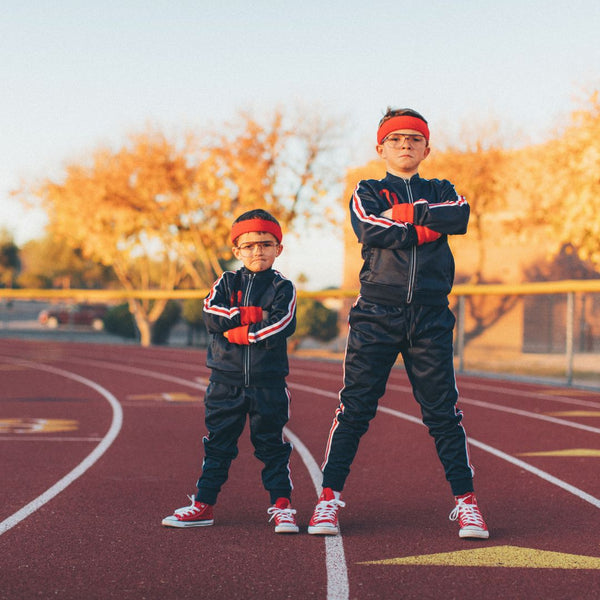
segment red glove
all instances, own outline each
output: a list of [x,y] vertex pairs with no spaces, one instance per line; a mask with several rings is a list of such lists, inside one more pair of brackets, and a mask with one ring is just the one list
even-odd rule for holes
[[441,234],[432,230],[427,227],[423,226],[414,226],[417,233],[418,241],[418,245],[435,241],[441,237]]
[[244,325],[261,322],[263,318],[263,312],[261,306],[241,306],[240,308],[241,324]]
[[414,223],[414,205],[407,203],[403,203],[401,204],[396,204],[392,206],[392,220],[397,222]]
[[228,339],[229,342],[242,345],[249,345],[248,334],[249,325],[246,324],[242,326],[234,328],[224,332],[224,336]]

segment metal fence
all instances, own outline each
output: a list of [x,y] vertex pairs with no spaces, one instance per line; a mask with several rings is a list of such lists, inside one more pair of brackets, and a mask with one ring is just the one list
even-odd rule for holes
[[[508,376],[550,379],[571,386],[600,388],[600,280],[572,280],[512,285],[456,285],[450,298],[451,307],[457,318],[455,337],[456,368],[458,373],[485,373]],[[204,297],[207,290],[183,290],[172,292],[149,290],[132,292],[109,290],[22,290],[0,289],[0,335],[22,336],[51,333],[59,339],[69,331],[83,337],[85,329],[76,327],[58,328],[52,333],[38,322],[37,316],[43,308],[61,302],[125,302],[130,296],[149,299],[163,297],[179,300]],[[318,292],[299,291],[300,296],[316,298],[339,310],[340,323],[345,323],[349,307],[358,293],[354,290],[329,290]],[[342,358],[345,333],[342,327],[340,338],[334,343],[320,345],[320,354]],[[174,342],[184,344],[189,340],[181,326]],[[103,339],[100,332],[89,331],[86,335],[95,340]]]
[[482,371],[508,374],[557,378],[568,385],[600,385],[600,280],[572,280],[556,282],[545,282],[515,285],[457,285],[452,295],[452,306],[457,316],[456,343],[457,371],[462,372]]

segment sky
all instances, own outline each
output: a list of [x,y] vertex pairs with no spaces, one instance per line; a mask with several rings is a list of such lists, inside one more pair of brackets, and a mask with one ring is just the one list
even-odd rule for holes
[[[89,156],[98,146],[121,144],[129,134],[152,124],[173,132],[228,123],[242,109],[261,115],[279,107],[311,106],[343,121],[347,141],[340,150],[351,167],[375,158],[375,126],[388,105],[415,108],[428,118],[434,146],[436,134],[452,140],[467,126],[496,120],[509,143],[535,143],[551,137],[600,83],[600,2],[593,0],[416,1],[344,0],[269,1],[145,0],[53,0],[6,0],[0,12],[0,226],[12,233],[18,245],[42,235],[46,217],[38,210],[28,210],[8,194],[22,183],[61,176],[67,163]],[[307,274],[309,290],[341,284],[342,233],[304,232],[300,238],[289,237],[276,266],[289,277]]]

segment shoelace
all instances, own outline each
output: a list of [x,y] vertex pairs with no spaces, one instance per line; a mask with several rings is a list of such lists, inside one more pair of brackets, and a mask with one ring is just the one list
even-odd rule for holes
[[275,518],[278,523],[290,523],[295,524],[295,520],[293,516],[297,510],[288,508],[287,509],[283,509],[273,506],[266,511],[271,515],[269,522]]
[[198,511],[195,505],[195,499],[193,495],[188,495],[188,497],[191,502],[191,506],[178,509],[177,508],[174,512],[175,515],[186,516],[190,515]]
[[459,499],[456,506],[449,515],[449,520],[454,521],[459,520],[461,527],[470,526],[474,526],[484,528],[485,524],[482,516],[477,506],[478,505],[468,504]]
[[335,519],[338,508],[345,507],[345,502],[335,499],[330,500],[324,500],[318,503],[315,508],[314,517],[315,521],[335,521]]

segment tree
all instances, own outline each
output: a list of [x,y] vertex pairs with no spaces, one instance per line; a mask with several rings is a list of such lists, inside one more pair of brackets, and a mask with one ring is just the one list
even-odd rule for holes
[[525,201],[529,201],[527,216],[520,222],[520,231],[527,235],[533,226],[541,226],[547,240],[551,242],[549,256],[556,256],[566,244],[572,246],[582,261],[588,261],[600,270],[600,214],[597,208],[600,195],[600,103],[599,91],[595,91],[580,110],[573,112],[570,123],[560,137],[527,152],[522,169],[527,175],[521,178],[520,190]]
[[303,338],[312,337],[320,341],[329,341],[335,338],[338,333],[337,312],[329,309],[320,301],[313,299],[300,297],[297,303],[297,325],[296,330],[290,341],[291,347],[295,348]]
[[[341,170],[334,162],[334,156],[338,155],[340,128],[334,120],[320,114],[299,113],[294,117],[275,110],[266,123],[262,123],[246,113],[241,113],[236,121],[229,124],[226,132],[216,139],[213,146],[213,155],[218,166],[218,177],[225,181],[230,192],[229,203],[221,203],[219,208],[232,217],[244,211],[259,206],[271,212],[284,227],[291,227],[302,220],[325,221],[334,221],[338,205],[327,199],[328,192],[341,181]],[[316,213],[319,219],[313,219]]]
[[[335,135],[331,123],[320,117],[309,123],[285,118],[276,111],[270,123],[262,125],[247,115],[240,115],[241,122],[208,140],[189,133],[178,145],[162,133],[150,130],[133,136],[117,151],[100,147],[87,163],[68,164],[64,178],[58,181],[46,180],[31,190],[49,213],[49,231],[55,238],[80,251],[82,256],[112,268],[125,290],[149,289],[172,290],[185,284],[201,288],[210,286],[231,256],[229,234],[232,220],[246,209],[261,207],[271,211],[285,227],[293,227],[297,221],[310,216],[330,185],[325,156]],[[139,328],[141,345],[150,345],[152,326],[165,308],[166,300],[149,301],[132,298],[128,306]]]
[[50,288],[54,287],[96,289],[108,287],[116,281],[112,269],[96,262],[83,258],[79,249],[75,249],[55,239],[47,234],[44,238],[28,241],[21,249],[22,269],[18,279],[19,286],[30,288]]
[[11,235],[5,230],[0,230],[0,287],[14,287],[21,268],[21,264],[18,247],[15,243]]
[[[176,206],[193,185],[197,172],[188,166],[184,152],[171,145],[162,134],[149,132],[131,138],[128,144],[116,152],[104,148],[96,151],[89,164],[74,164],[67,166],[64,181],[45,181],[33,191],[49,212],[49,233],[70,247],[79,251],[84,258],[112,267],[122,287],[128,290],[159,288],[172,291],[185,277],[185,267],[177,253],[176,232],[172,225]],[[129,308],[134,317],[139,330],[142,345],[149,345],[151,340],[151,327],[161,314],[166,304],[166,300],[149,301],[132,298],[129,302]]]
[[447,179],[456,184],[458,194],[465,196],[470,206],[469,235],[477,240],[477,265],[470,279],[470,283],[481,283],[485,281],[486,255],[486,246],[489,242],[488,226],[497,226],[497,214],[504,208],[508,191],[507,166],[509,165],[508,154],[502,147],[498,139],[496,124],[490,123],[487,128],[482,126],[474,135],[463,137],[463,148],[450,147],[441,152],[435,152],[421,165],[422,176]]

